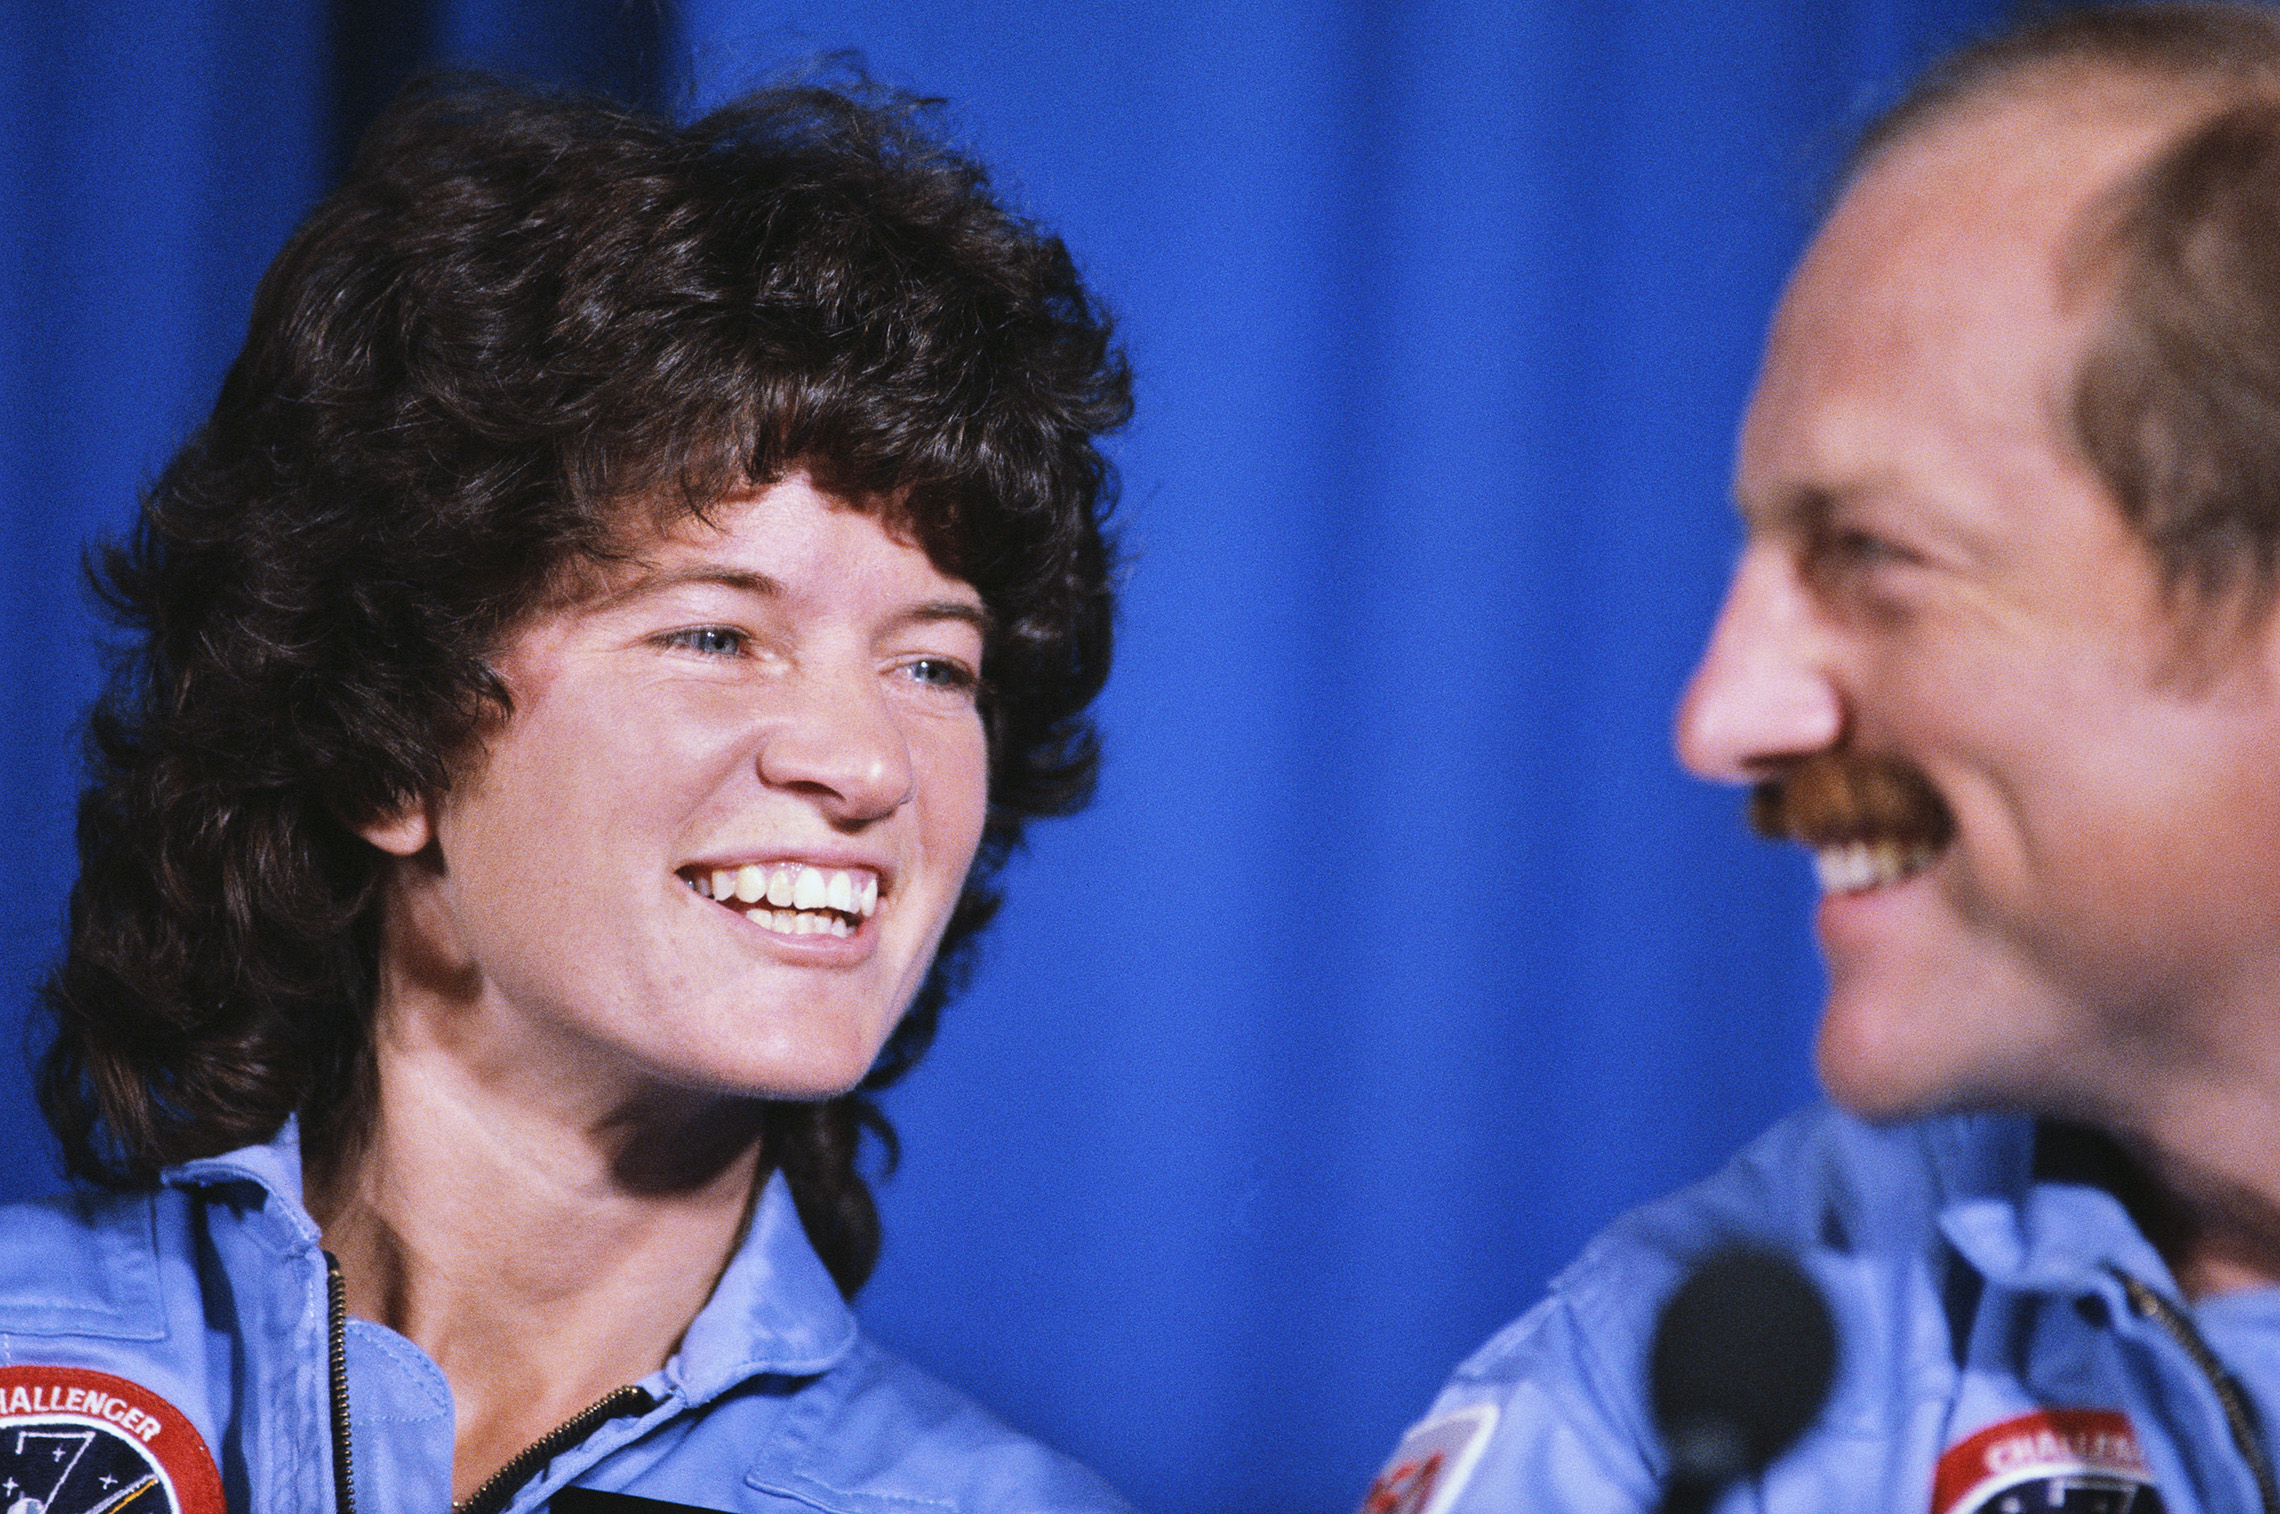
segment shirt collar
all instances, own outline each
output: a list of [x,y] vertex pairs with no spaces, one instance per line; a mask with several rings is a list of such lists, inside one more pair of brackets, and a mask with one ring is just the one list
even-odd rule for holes
[[2013,1289],[2069,1294],[2110,1291],[2115,1268],[2175,1296],[2178,1291],[2167,1264],[2145,1229],[2160,1218],[2145,1208],[2158,1197],[2119,1148],[2098,1132],[2045,1121],[2034,1128],[2032,1163],[2021,1163],[1992,1187],[1958,1197],[1941,1210],[1941,1230],[1962,1255],[1990,1281]]
[[[754,1374],[806,1376],[827,1371],[852,1349],[857,1333],[854,1317],[808,1239],[783,1175],[769,1176],[736,1251],[663,1372],[667,1382],[692,1398],[705,1399]],[[289,1117],[270,1141],[165,1169],[161,1181],[186,1188],[251,1183],[267,1196],[267,1210],[283,1222],[296,1248],[317,1246],[321,1234],[304,1207],[297,1119]]]
[[776,1172],[766,1182],[743,1239],[711,1295],[690,1326],[679,1350],[665,1368],[667,1378],[691,1399],[704,1399],[747,1377],[763,1373],[804,1377],[827,1371],[853,1348],[857,1332],[854,1316],[809,1241],[783,1176]]
[[304,1206],[297,1117],[288,1116],[272,1139],[213,1157],[194,1159],[162,1170],[160,1183],[185,1188],[213,1187],[250,1182],[266,1196],[268,1212],[282,1222],[296,1249],[318,1245],[321,1232]]

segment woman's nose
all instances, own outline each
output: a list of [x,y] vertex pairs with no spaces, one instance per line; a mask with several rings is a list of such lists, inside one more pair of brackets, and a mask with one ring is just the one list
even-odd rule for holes
[[836,823],[857,824],[889,815],[912,796],[913,772],[907,739],[874,675],[864,673],[828,679],[802,680],[792,706],[765,732],[758,758],[760,777],[771,786],[811,794]]

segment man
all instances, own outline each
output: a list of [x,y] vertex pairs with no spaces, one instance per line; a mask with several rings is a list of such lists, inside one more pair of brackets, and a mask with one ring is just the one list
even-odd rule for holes
[[1701,776],[1752,786],[1759,828],[1815,850],[1829,991],[1816,1060],[1836,1104],[1780,1125],[1717,1178],[1622,1220],[1554,1283],[1549,1299],[1467,1361],[1372,1489],[1367,1509],[1605,1509],[1655,1506],[1670,1464],[1643,1383],[1658,1306],[1703,1254],[1739,1242],[1793,1255],[1829,1297],[1839,1337],[1836,1383],[1816,1425],[1721,1507],[1774,1510],[2277,1509],[2270,1428],[2280,1403],[2280,879],[2280,17],[2255,7],[2151,6],[2066,15],[1951,59],[1873,132],[1780,305],[1739,445],[1736,489],[1747,539],[1723,612],[1677,718],[1680,755]]

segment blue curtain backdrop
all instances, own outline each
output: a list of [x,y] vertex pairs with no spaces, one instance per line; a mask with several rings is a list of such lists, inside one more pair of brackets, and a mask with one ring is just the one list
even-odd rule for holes
[[[1801,863],[1744,837],[1734,797],[1686,781],[1667,754],[1668,711],[1708,624],[1734,542],[1723,475],[1763,322],[1847,126],[1927,55],[1991,22],[1995,0],[1503,0],[1161,0],[1133,8],[1080,0],[687,0],[679,6],[251,0],[0,0],[0,300],[0,636],[0,814],[15,839],[0,884],[0,1005],[12,1025],[54,943],[67,882],[76,718],[98,675],[77,560],[208,405],[259,272],[377,100],[422,59],[480,63],[619,89],[684,110],[823,52],[859,48],[879,77],[941,95],[1011,194],[1062,231],[1122,317],[1142,383],[1139,421],[1118,444],[1131,568],[1117,672],[1102,707],[1111,760],[1094,810],[1037,832],[975,991],[950,1013],[933,1060],[891,1101],[908,1156],[884,1192],[889,1246],[863,1310],[876,1333],[1164,1511],[1342,1511],[1454,1361],[1511,1316],[1613,1212],[1705,1171],[1760,1125],[1813,1095],[1805,1055],[1817,992]],[[0,1196],[58,1185],[15,1058],[0,1069]]]

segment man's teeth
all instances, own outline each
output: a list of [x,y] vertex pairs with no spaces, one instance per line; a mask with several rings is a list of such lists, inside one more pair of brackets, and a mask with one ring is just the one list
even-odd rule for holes
[[1927,866],[1938,853],[1935,847],[1891,841],[1863,842],[1820,847],[1814,851],[1815,870],[1819,886],[1824,895],[1856,892],[1904,880]]
[[742,909],[748,919],[776,933],[852,935],[855,921],[877,912],[878,881],[875,875],[844,870],[827,871],[812,866],[787,863],[768,866],[749,864],[735,869],[714,869],[688,878],[689,886],[700,895],[725,904],[768,907]]

